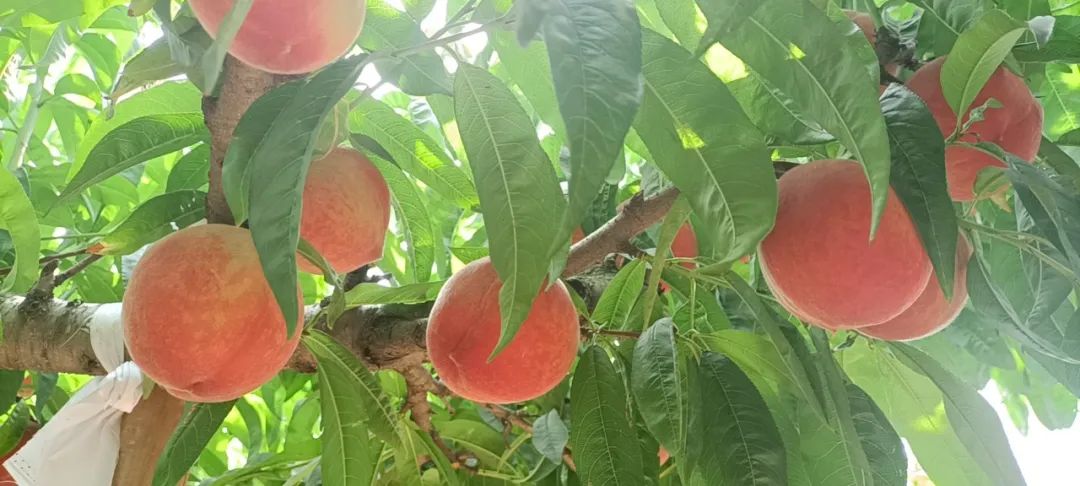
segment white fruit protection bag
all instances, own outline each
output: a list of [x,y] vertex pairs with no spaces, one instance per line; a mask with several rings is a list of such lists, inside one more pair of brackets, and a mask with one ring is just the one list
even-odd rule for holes
[[119,452],[121,419],[124,413],[130,413],[141,398],[143,375],[133,362],[123,362],[124,346],[119,304],[101,306],[92,318],[89,327],[92,348],[103,367],[110,372],[107,376],[95,378],[78,391],[48,423],[20,450],[3,464],[20,486],[107,486],[111,484]]

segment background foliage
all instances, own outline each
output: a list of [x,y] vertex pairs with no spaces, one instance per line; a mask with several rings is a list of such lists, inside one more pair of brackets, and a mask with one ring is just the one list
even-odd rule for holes
[[[906,447],[937,486],[1024,484],[998,419],[977,392],[993,379],[1017,428],[1036,420],[1051,430],[1073,426],[1080,394],[1080,315],[1075,307],[1080,265],[1080,4],[1069,0],[747,0],[438,0],[371,0],[356,55],[261,99],[238,129],[229,156],[226,192],[235,213],[248,218],[261,252],[290,261],[293,251],[264,244],[297,224],[278,224],[306,171],[283,172],[291,160],[306,160],[305,147],[281,143],[255,149],[255,141],[303,138],[315,147],[324,117],[348,126],[349,143],[372,157],[393,191],[394,217],[379,267],[392,290],[370,284],[336,296],[346,304],[426,305],[454,270],[489,253],[511,292],[502,295],[504,342],[511,338],[544,278],[561,273],[572,228],[595,231],[631,196],[677,186],[684,199],[664,224],[634,240],[644,250],[619,270],[587,320],[592,331],[571,377],[544,398],[509,408],[481,406],[457,398],[430,396],[435,431],[452,455],[403,413],[405,382],[392,371],[371,372],[324,334],[304,337],[321,366],[316,376],[287,371],[236,403],[193,406],[159,468],[155,484],[174,484],[190,466],[189,484],[699,484],[902,485],[909,479]],[[210,150],[201,107],[203,93],[213,93],[222,54],[181,3],[113,0],[0,0],[0,267],[5,268],[0,290],[23,294],[37,279],[40,258],[57,259],[63,271],[89,246],[106,256],[60,286],[59,297],[93,303],[120,302],[126,281],[145,244],[203,218]],[[956,231],[965,231],[978,249],[969,270],[970,304],[955,324],[935,336],[909,344],[885,344],[846,333],[829,336],[796,323],[770,297],[754,261],[740,262],[772,227],[777,203],[773,161],[799,162],[830,157],[854,157],[864,164],[879,210],[890,183],[911,211],[923,237],[942,282],[951,282]],[[961,51],[978,60],[947,68],[949,104],[965,106],[1000,61],[1023,75],[1046,111],[1044,143],[1034,166],[1010,159],[1008,169],[985,174],[980,184],[1012,183],[1008,196],[955,207],[944,192],[943,145],[933,120],[908,90],[895,85],[877,97],[877,55],[839,7],[867,11],[897,39],[890,55],[916,62]],[[29,419],[47,421],[87,378],[28,371],[34,392],[15,402],[24,372],[0,372],[1,443],[11,446]],[[664,262],[673,233],[688,213],[702,248],[697,271]],[[300,275],[304,304],[315,304],[332,293],[333,278]],[[284,262],[268,273],[284,308],[290,304],[293,265]],[[660,272],[674,291],[657,295]],[[676,459],[658,466],[660,445]]]

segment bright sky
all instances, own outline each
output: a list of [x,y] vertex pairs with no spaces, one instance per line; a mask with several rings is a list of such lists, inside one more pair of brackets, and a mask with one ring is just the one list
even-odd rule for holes
[[1068,429],[1056,431],[1048,431],[1031,413],[1027,436],[1023,435],[1013,424],[1001,399],[995,383],[991,381],[981,394],[994,408],[1003,424],[1014,453],[1029,486],[1075,486],[1080,484],[1080,419]]

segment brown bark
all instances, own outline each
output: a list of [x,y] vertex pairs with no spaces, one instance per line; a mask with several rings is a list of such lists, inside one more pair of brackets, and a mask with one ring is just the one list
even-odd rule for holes
[[171,396],[160,387],[155,387],[150,396],[140,402],[132,412],[123,417],[120,436],[120,453],[114,475],[113,485],[151,485],[158,459],[173,431],[181,418],[184,408],[184,402]]

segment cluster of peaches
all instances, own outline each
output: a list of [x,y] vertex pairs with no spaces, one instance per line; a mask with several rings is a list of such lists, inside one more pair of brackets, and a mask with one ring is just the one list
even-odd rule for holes
[[[857,161],[815,161],[788,171],[779,182],[779,209],[775,228],[760,245],[759,260],[767,282],[780,304],[802,321],[832,330],[853,329],[878,339],[916,340],[943,328],[955,318],[966,301],[965,271],[972,249],[961,237],[951,300],[942,292],[910,215],[892,191],[875,238],[870,240],[870,188]],[[237,398],[267,381],[284,366],[297,348],[299,330],[290,339],[248,230],[230,225],[206,224],[181,230],[151,246],[134,269],[124,301],[122,320],[129,352],[145,373],[172,394],[189,401],[214,402]],[[566,288],[560,281],[541,291],[515,339],[493,360],[487,360],[500,335],[499,291],[502,284],[488,258],[468,264],[448,280],[435,302],[428,322],[427,345],[432,364],[447,387],[461,397],[483,403],[511,403],[534,399],[555,387],[571,368],[580,341],[577,313]],[[360,152],[340,147],[312,163],[304,189],[300,233],[340,274],[380,260],[390,212],[390,193],[378,170]],[[305,73],[327,65],[350,49],[363,24],[364,0],[331,0],[335,8],[311,9],[298,2],[256,0],[229,51],[232,55],[251,66],[273,73]],[[1020,78],[1000,68],[974,102],[977,107],[992,97],[1003,106],[986,112],[985,119],[973,124],[962,140],[993,142],[1024,159],[1033,160],[1040,138],[1042,110]],[[978,151],[951,146],[947,154],[948,183],[954,200],[972,200],[975,176],[982,169],[1001,162]],[[958,121],[944,100],[940,85],[941,58],[917,71],[907,85],[926,101],[945,136],[952,133]],[[193,11],[212,35],[233,4],[229,1],[189,0]],[[691,228],[681,228],[671,249],[676,257],[695,258],[698,248]],[[301,258],[300,270],[317,273],[315,266]],[[871,35],[866,19],[852,18]]]

